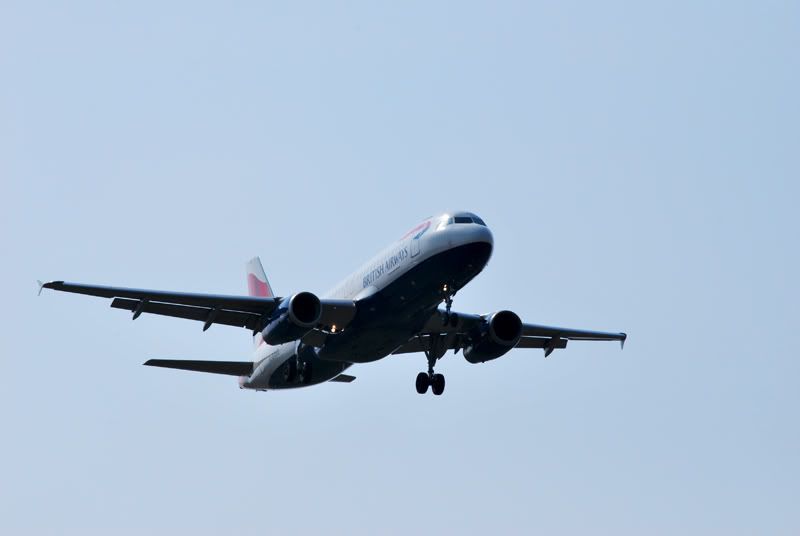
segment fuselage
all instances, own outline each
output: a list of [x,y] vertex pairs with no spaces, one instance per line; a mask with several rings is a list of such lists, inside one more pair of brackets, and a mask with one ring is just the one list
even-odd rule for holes
[[254,357],[254,373],[240,379],[240,387],[259,390],[294,388],[302,386],[295,382],[287,381],[286,367],[299,355],[312,363],[313,376],[306,386],[327,381],[341,373],[354,363],[366,363],[386,357],[420,331],[436,310],[446,294],[454,294],[484,269],[492,253],[493,237],[485,223],[476,215],[465,212],[453,212],[427,219],[381,251],[323,296],[329,298],[353,300],[357,305],[355,317],[344,330],[329,335],[323,346],[316,348],[308,347],[298,340],[273,347],[259,340]]

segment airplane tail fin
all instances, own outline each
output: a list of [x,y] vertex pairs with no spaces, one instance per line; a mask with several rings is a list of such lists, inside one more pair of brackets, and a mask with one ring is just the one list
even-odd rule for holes
[[[275,297],[273,291],[266,275],[259,257],[255,257],[246,263],[248,291],[248,296],[271,298]],[[261,333],[255,333],[253,340],[254,346],[258,347],[263,341]]]
[[248,292],[249,296],[260,297],[264,297],[273,298],[274,294],[268,280],[259,257],[255,257],[246,263],[247,274]]

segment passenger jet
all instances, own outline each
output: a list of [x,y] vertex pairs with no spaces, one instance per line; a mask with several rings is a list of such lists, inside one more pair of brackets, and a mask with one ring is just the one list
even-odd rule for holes
[[350,382],[356,378],[343,373],[353,364],[371,362],[396,354],[422,352],[427,358],[427,371],[416,375],[416,392],[442,395],[446,378],[433,368],[448,350],[461,351],[466,361],[475,364],[497,359],[515,348],[541,348],[547,358],[554,350],[565,348],[569,340],[625,342],[627,334],[570,329],[523,323],[517,314],[506,309],[488,314],[467,314],[451,310],[454,295],[484,269],[493,251],[493,235],[482,219],[471,212],[451,212],[424,220],[375,256],[321,298],[307,290],[284,297],[275,296],[257,256],[246,264],[249,296],[182,293],[79,284],[57,281],[39,284],[43,288],[113,299],[110,307],[131,311],[134,320],[144,313],[177,317],[202,322],[204,332],[214,323],[245,328],[253,333],[255,351],[251,361],[219,361],[150,359],[144,365],[238,376],[240,388],[260,391],[296,388],[329,381]]

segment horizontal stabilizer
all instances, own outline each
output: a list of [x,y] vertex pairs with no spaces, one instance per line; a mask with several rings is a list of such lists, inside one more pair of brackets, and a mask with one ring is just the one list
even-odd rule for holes
[[332,382],[336,382],[349,383],[357,379],[353,376],[345,374],[339,374],[341,375],[335,377],[330,380]]
[[249,376],[253,371],[253,362],[217,361],[189,360],[151,359],[144,363],[143,365],[167,368],[237,376]]

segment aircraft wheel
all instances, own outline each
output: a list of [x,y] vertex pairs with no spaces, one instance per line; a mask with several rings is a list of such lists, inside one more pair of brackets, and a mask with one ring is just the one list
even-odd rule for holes
[[430,378],[427,373],[421,372],[417,375],[416,382],[416,389],[419,394],[423,394],[426,393],[430,384]]
[[434,374],[430,381],[433,394],[438,396],[442,394],[444,390],[445,386],[445,377],[441,374]]

